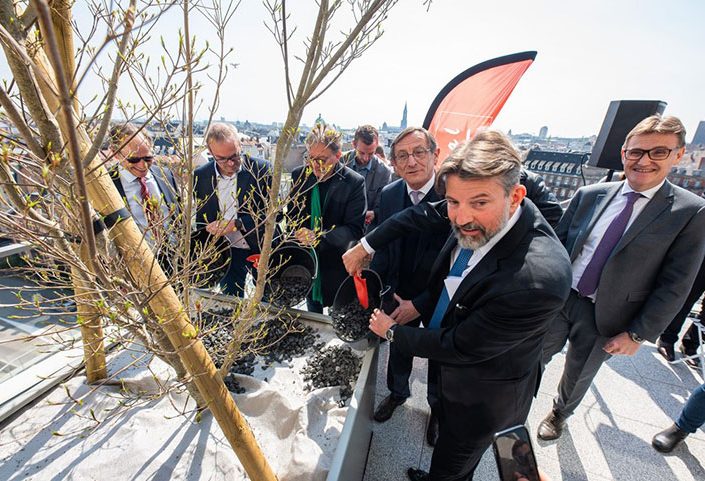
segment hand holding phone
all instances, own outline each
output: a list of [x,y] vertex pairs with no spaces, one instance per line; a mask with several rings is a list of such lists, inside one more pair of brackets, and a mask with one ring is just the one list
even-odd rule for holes
[[528,432],[525,426],[519,425],[497,433],[494,436],[493,448],[501,481],[543,481],[544,478],[540,475]]

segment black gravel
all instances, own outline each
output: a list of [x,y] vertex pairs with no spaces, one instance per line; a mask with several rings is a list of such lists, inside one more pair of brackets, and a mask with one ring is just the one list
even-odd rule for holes
[[[299,276],[288,276],[284,275],[280,277],[271,279],[269,283],[269,289],[268,296],[271,303],[279,307],[292,307],[302,303],[305,299],[311,287],[311,279]],[[300,266],[293,266],[288,269],[290,270]]]
[[359,340],[366,336],[369,331],[369,320],[374,308],[363,308],[357,300],[338,308],[331,307],[330,312],[333,327],[337,336],[342,340],[346,342],[354,342]]
[[306,390],[337,386],[341,386],[340,391],[340,406],[342,407],[351,396],[353,391],[352,385],[356,380],[361,367],[361,359],[347,346],[332,346],[321,350],[311,357],[301,371],[304,381],[308,383],[305,387]]
[[[244,342],[241,347],[240,356],[233,364],[224,380],[226,385],[231,392],[241,393],[246,392],[233,377],[232,374],[252,375],[258,362],[262,363],[260,368],[265,369],[276,363],[290,362],[295,357],[303,356],[307,351],[320,349],[325,345],[320,340],[320,334],[310,326],[305,325],[296,319],[291,320],[278,318],[273,318],[253,327],[250,334],[254,340],[249,342]],[[218,369],[224,363],[228,345],[232,341],[231,324],[232,309],[218,309],[202,313],[202,341]],[[262,357],[258,359],[256,353]]]

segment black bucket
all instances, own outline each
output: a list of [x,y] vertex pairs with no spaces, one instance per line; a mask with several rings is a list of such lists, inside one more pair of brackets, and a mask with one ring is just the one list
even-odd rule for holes
[[359,302],[354,282],[354,278],[350,276],[339,286],[333,304],[329,309],[333,327],[337,336],[345,342],[355,342],[365,337],[369,332],[369,319],[374,309],[379,308],[384,294],[388,288],[384,287],[378,274],[374,270],[364,269],[361,274],[362,278],[366,280],[369,305],[367,309],[363,308]]
[[200,287],[211,287],[219,283],[229,269],[231,260],[230,245],[229,241],[224,237],[217,237],[213,236],[204,229],[199,229],[191,234],[191,259],[194,260],[203,256],[204,251],[208,253],[206,257],[201,259],[200,264],[194,268],[192,281]]
[[316,275],[317,265],[317,259],[315,253],[312,249],[305,249],[293,244],[286,244],[278,247],[271,257],[270,262],[271,269],[276,269],[267,283],[265,294],[270,303],[278,307],[293,307],[304,301],[311,289]]

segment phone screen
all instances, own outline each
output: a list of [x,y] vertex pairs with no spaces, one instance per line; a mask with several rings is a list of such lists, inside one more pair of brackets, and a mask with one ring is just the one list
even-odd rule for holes
[[493,447],[501,481],[539,481],[538,469],[528,431],[522,424],[495,434]]

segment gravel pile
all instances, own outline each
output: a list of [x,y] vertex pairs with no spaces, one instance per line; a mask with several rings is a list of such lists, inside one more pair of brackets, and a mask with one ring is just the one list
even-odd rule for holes
[[308,383],[305,388],[308,390],[326,387],[340,386],[340,406],[342,407],[351,396],[353,391],[352,385],[356,380],[361,367],[361,359],[347,346],[332,346],[319,351],[309,359],[306,365],[301,371],[304,381]]
[[346,342],[354,342],[359,340],[366,336],[369,331],[369,320],[374,308],[363,308],[357,300],[357,299],[339,308],[330,307],[330,313],[332,320],[332,324],[336,334],[340,339]]
[[269,283],[271,304],[281,307],[292,307],[297,305],[304,301],[311,285],[311,280],[298,277],[282,277],[271,279]]
[[[241,393],[245,391],[233,377],[232,374],[252,375],[259,360],[255,353],[261,356],[261,368],[266,369],[275,363],[289,362],[295,357],[303,356],[308,350],[320,350],[324,345],[320,340],[320,335],[310,326],[305,325],[296,319],[292,320],[276,318],[264,321],[266,328],[260,332],[260,326],[253,326],[251,333],[256,340],[249,342],[244,342],[241,347],[241,355],[233,364],[224,380],[226,385],[231,392]],[[232,341],[230,318],[233,309],[217,309],[202,313],[203,333],[202,341],[218,369],[225,360],[228,344]]]

